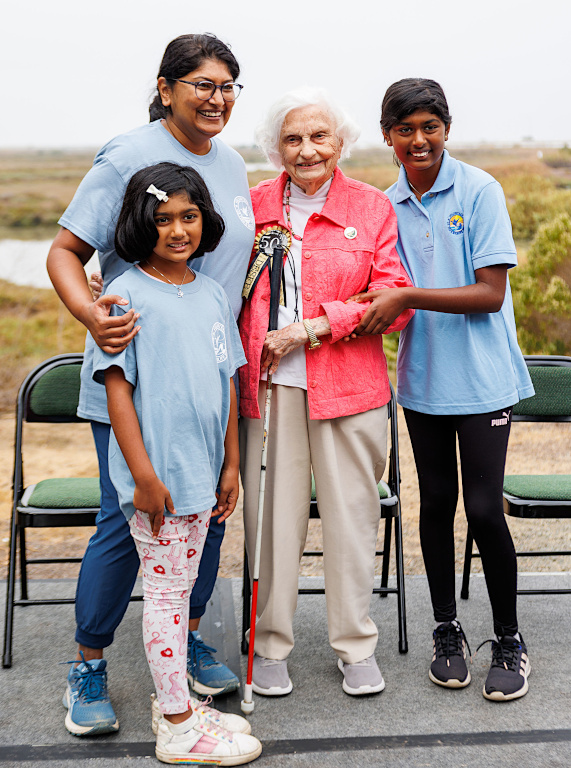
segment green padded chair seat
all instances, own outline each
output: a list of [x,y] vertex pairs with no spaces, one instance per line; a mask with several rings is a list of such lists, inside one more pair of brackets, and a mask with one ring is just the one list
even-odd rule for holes
[[26,489],[21,501],[21,506],[48,509],[91,509],[100,507],[100,494],[99,477],[93,478],[69,478],[44,480]]
[[567,501],[571,502],[571,475],[515,475],[513,476],[506,476],[504,480],[504,492],[510,495],[523,499],[531,499],[539,501]]
[[[391,498],[390,488],[388,486],[383,480],[378,483],[379,497],[380,500]],[[315,482],[312,474],[311,499],[312,501],[316,501],[316,493]]]

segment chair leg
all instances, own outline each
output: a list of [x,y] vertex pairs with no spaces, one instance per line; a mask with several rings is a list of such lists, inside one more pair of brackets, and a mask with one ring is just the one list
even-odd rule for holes
[[18,526],[19,536],[20,566],[20,591],[22,600],[27,600],[28,598],[27,561],[26,552],[26,545],[25,528],[22,526]]
[[[388,516],[385,520],[385,527],[383,547],[383,557],[381,577],[381,589],[385,589],[388,584],[388,580],[390,560],[391,539],[392,529],[392,518]],[[386,592],[381,592],[379,596],[385,598],[388,596]]]
[[473,546],[473,537],[469,528],[467,531],[465,553],[463,575],[461,590],[461,599],[469,599],[469,586],[471,569],[471,565]]
[[243,584],[242,596],[243,600],[242,609],[242,622],[241,645],[241,651],[244,655],[248,653],[248,644],[246,638],[246,633],[249,628],[250,622],[251,598],[251,594],[248,559],[247,557],[246,550],[244,550]]
[[10,550],[7,580],[7,585],[3,650],[2,664],[4,668],[10,668],[12,664],[13,617],[14,611],[15,588],[16,574],[17,546],[18,530],[15,521],[15,512],[14,510],[11,528]]
[[399,652],[403,654],[408,652],[408,646],[406,616],[405,591],[404,570],[403,544],[401,511],[399,502],[398,516],[394,517],[395,537],[395,558],[396,568],[397,590],[398,619],[399,629]]

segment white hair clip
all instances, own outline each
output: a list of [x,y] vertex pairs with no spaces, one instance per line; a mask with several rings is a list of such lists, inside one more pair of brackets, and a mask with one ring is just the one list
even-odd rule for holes
[[170,199],[165,192],[156,188],[152,183],[145,192],[155,195],[159,201],[164,202],[168,201]]

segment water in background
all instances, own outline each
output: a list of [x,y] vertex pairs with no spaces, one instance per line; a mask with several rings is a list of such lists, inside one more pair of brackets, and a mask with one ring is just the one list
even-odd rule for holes
[[[52,240],[40,241],[0,240],[0,279],[19,285],[24,285],[47,289],[52,287],[46,268],[46,259]],[[85,267],[87,275],[99,269],[97,254],[94,254]]]

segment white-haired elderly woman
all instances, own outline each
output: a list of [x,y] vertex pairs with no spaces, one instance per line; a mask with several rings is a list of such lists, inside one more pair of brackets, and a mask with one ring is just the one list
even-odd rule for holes
[[[411,285],[396,253],[397,219],[388,199],[381,191],[345,176],[337,165],[358,137],[359,129],[321,90],[305,89],[286,94],[272,107],[258,133],[258,142],[270,160],[284,171],[276,179],[262,182],[251,191],[257,231],[281,229],[289,245],[284,261],[285,301],[279,309],[278,331],[268,332],[269,292],[268,270],[262,271],[243,308],[240,325],[248,365],[240,369],[241,409],[241,460],[247,552],[252,565],[255,544],[265,388],[268,368],[274,383],[269,438],[253,680],[253,691],[263,695],[287,695],[292,689],[286,660],[294,644],[292,623],[297,601],[299,563],[307,533],[313,472],[322,525],[329,638],[343,676],[343,690],[354,695],[380,692],[385,685],[374,655],[378,633],[369,613],[380,510],[377,485],[386,463],[387,407],[390,391],[381,336],[367,336],[344,342],[364,313],[366,305],[344,301],[359,291]],[[400,315],[387,332],[403,329],[413,313],[409,310]]]

